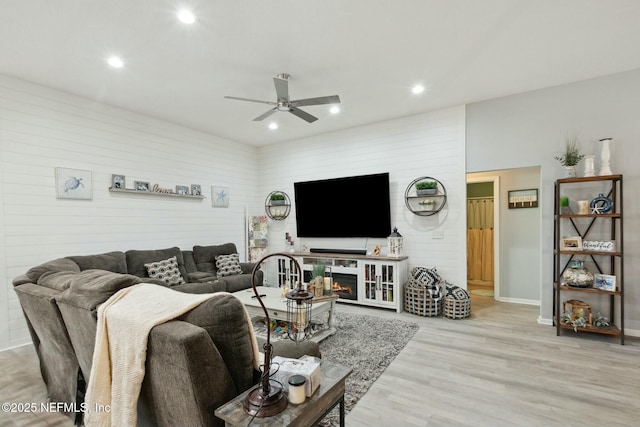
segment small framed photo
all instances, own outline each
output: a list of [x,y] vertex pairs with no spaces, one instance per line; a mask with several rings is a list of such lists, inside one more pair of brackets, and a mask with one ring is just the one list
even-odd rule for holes
[[191,195],[196,196],[200,196],[202,195],[201,186],[197,184],[191,184]]
[[125,181],[125,176],[123,175],[112,174],[112,189],[124,189],[126,188]]
[[560,244],[560,249],[564,251],[582,251],[582,239],[578,235],[573,237],[566,237],[561,239]]
[[148,182],[138,181],[134,181],[134,189],[137,191],[142,191],[149,192],[150,190],[150,183]]
[[189,187],[186,186],[176,185],[176,194],[181,195],[189,195]]
[[616,291],[616,276],[612,275],[600,274],[595,274],[594,286],[595,288],[607,291]]

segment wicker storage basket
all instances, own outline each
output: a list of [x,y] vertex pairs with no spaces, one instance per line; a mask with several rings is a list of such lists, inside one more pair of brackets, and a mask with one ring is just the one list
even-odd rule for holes
[[444,298],[444,315],[449,318],[454,319],[460,319],[465,318],[470,316],[471,310],[471,299],[462,300],[458,300],[453,298]]
[[405,297],[404,304],[405,310],[410,313],[430,317],[435,317],[441,314],[442,310],[442,298],[433,299],[425,287],[420,287],[404,286],[404,293]]

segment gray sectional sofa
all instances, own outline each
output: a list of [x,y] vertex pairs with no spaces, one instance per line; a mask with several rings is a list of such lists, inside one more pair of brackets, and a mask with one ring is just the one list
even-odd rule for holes
[[[238,253],[234,243],[211,246],[194,246],[192,250],[181,250],[177,247],[155,250],[131,250],[124,252],[110,252],[96,255],[70,256],[50,261],[32,268],[24,274],[14,279],[13,284],[21,304],[40,363],[41,372],[51,402],[81,403],[85,382],[90,376],[97,322],[97,308],[120,289],[140,283],[153,283],[159,286],[169,286],[164,281],[148,277],[147,264],[165,260],[175,256],[180,273],[187,283],[171,286],[175,291],[193,293],[233,292],[251,287],[251,273],[255,264],[240,263],[241,273],[218,278],[215,260],[217,256]],[[207,301],[179,318],[153,328],[149,336],[145,376],[141,394],[143,408],[142,415],[151,425],[222,425],[213,414],[214,409],[256,383],[259,374],[253,370],[251,342],[246,327],[241,303],[232,296]],[[276,342],[273,353],[289,357],[299,357],[305,354],[320,356],[318,345],[309,341],[299,346],[292,342]],[[262,285],[263,273],[256,271],[256,286]],[[70,410],[68,415],[77,419],[83,414]]]

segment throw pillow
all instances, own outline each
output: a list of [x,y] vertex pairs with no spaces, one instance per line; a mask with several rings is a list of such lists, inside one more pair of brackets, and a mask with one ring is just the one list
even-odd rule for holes
[[215,258],[215,262],[217,270],[217,277],[223,277],[233,275],[241,274],[242,272],[239,261],[239,254],[237,253],[226,255],[219,255]]
[[414,267],[411,271],[411,278],[415,280],[419,284],[428,288],[440,284],[441,278],[437,272],[435,267],[430,269],[425,267]]
[[186,283],[183,278],[178,267],[177,256],[170,257],[172,258],[161,261],[150,263],[145,263],[144,266],[146,267],[149,277],[162,280],[170,285],[178,285]]
[[451,298],[457,300],[466,300],[470,299],[469,293],[465,289],[458,287],[460,286],[455,285],[445,282],[446,293],[445,298]]

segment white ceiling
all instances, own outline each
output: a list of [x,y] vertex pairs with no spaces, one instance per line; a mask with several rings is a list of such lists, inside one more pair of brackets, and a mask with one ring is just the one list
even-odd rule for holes
[[[0,0],[0,73],[16,77],[244,143],[260,145],[304,137],[443,108],[640,68],[640,0],[195,0]],[[326,105],[302,108],[320,119],[311,124],[282,111],[259,123],[251,120],[271,108],[267,105],[223,99],[225,95],[275,101],[273,75],[291,73],[290,87],[291,99],[339,94],[342,112],[331,116]],[[198,17],[191,27],[178,22],[174,15],[180,6],[190,7]],[[104,61],[109,54],[121,54],[126,66],[119,70],[108,67]],[[418,81],[428,88],[422,95],[411,95],[410,88]],[[273,132],[266,126],[276,120],[280,127]]]

